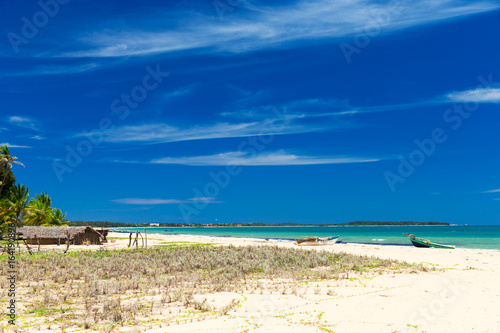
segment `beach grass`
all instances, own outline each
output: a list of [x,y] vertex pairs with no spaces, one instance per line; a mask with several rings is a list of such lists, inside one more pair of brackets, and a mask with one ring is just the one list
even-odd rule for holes
[[[382,274],[386,272],[397,273],[410,270],[426,271],[424,266],[366,256],[360,256],[339,252],[314,251],[267,246],[246,246],[242,247],[181,244],[168,243],[163,247],[138,250],[85,251],[63,254],[55,252],[40,253],[35,255],[21,254],[17,261],[19,299],[23,306],[19,311],[18,325],[42,328],[51,325],[59,328],[78,327],[82,329],[100,330],[122,326],[142,325],[146,323],[161,323],[167,325],[180,320],[199,320],[224,315],[240,304],[235,299],[220,309],[213,309],[207,304],[193,299],[197,295],[224,292],[297,294],[297,290],[314,281],[337,280],[348,280],[350,271],[359,274]],[[7,281],[1,281],[1,299],[6,299]],[[4,277],[7,273],[6,256],[2,255],[0,259]],[[323,290],[316,288],[313,293],[321,294]],[[330,290],[324,292],[325,296],[334,294]],[[50,316],[51,324],[45,322]]]

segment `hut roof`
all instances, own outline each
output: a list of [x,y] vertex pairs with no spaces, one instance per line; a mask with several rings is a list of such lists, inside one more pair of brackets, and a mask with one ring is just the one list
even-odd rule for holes
[[101,234],[89,226],[84,226],[70,227],[66,226],[62,227],[35,226],[24,226],[26,227],[17,228],[17,233],[27,238],[35,238],[35,236],[40,239],[47,238],[53,239],[56,238],[64,239],[67,238],[67,231],[70,235],[70,239],[72,239],[78,234],[86,233],[88,229],[92,233]]

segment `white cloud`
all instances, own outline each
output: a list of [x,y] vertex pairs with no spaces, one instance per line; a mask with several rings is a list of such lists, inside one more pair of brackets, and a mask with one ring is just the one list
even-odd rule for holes
[[253,154],[240,151],[222,153],[218,154],[200,156],[180,157],[167,157],[152,160],[150,163],[161,164],[178,164],[196,166],[221,166],[230,165],[253,166],[271,166],[294,165],[336,164],[373,162],[381,160],[380,159],[356,157],[344,156],[331,157],[327,156],[302,156],[289,153],[283,150]]
[[9,122],[14,123],[18,123],[31,122],[31,119],[26,117],[16,116],[11,116],[8,118]]
[[495,190],[490,190],[482,192],[483,193],[496,193],[500,192],[500,189],[493,189]]
[[231,20],[225,21],[214,20],[213,12],[208,17],[197,13],[187,17],[184,13],[178,15],[178,24],[171,18],[177,13],[155,13],[156,17],[147,19],[151,30],[144,30],[144,20],[139,14],[136,21],[128,20],[125,28],[115,20],[100,24],[102,30],[93,32],[83,31],[79,40],[82,49],[62,54],[69,57],[115,57],[140,55],[206,48],[223,52],[242,52],[279,47],[290,47],[302,41],[351,37],[369,28],[382,34],[406,28],[494,10],[500,7],[497,1],[476,1],[472,2],[441,0],[392,2],[391,6],[381,1],[341,0],[321,0],[313,1],[303,0],[281,6],[262,6],[225,13],[226,17],[231,15]]
[[45,137],[38,135],[34,135],[36,136],[31,137],[31,139],[38,140],[43,140],[47,139]]
[[120,204],[135,205],[158,205],[177,204],[197,202],[210,203],[221,203],[220,201],[216,201],[214,197],[201,197],[197,198],[192,198],[187,200],[171,199],[147,198],[127,198],[111,200],[112,201]]
[[36,130],[37,128],[33,119],[27,117],[19,116],[10,116],[9,118],[8,116],[8,121],[12,124],[21,127]]
[[279,112],[279,119],[280,119],[287,123],[297,119],[304,118],[306,114],[302,113],[300,114],[294,113],[290,113],[285,106],[282,112],[277,111],[278,109],[271,105],[262,105],[257,107],[229,112],[224,112],[220,113],[221,116],[236,119],[252,119],[256,121],[266,121],[273,112]]
[[19,145],[12,144],[8,143],[0,143],[0,146],[6,145],[7,147],[12,148],[32,148],[31,146]]
[[[314,98],[309,99],[295,100],[284,104],[279,108],[284,110],[280,112],[281,118],[286,120],[288,122],[296,119],[318,117],[329,117],[347,115],[351,115],[357,113],[358,111],[349,106],[348,101],[329,100]],[[231,112],[224,112],[219,115],[227,117],[246,119],[265,119],[277,109],[275,105],[263,105]]]
[[174,204],[179,204],[184,202],[185,201],[174,199],[151,199],[131,198],[126,198],[122,199],[118,199],[112,200],[111,201],[122,204],[139,205],[155,205]]
[[89,63],[85,64],[81,64],[66,66],[42,66],[37,68],[35,74],[42,75],[58,75],[63,74],[61,75],[69,74],[82,73],[95,70],[99,68],[99,65],[96,63]]
[[[294,101],[286,105],[280,110],[270,105],[261,106],[250,109],[221,113],[220,116],[227,117],[239,122],[222,122],[206,125],[195,125],[184,129],[163,123],[151,123],[118,127],[104,133],[104,141],[115,143],[139,142],[146,143],[163,143],[196,140],[231,138],[245,137],[261,135],[275,135],[296,134],[346,129],[356,127],[351,118],[345,118],[341,116],[349,116],[359,112],[355,110],[342,110],[337,102],[317,100]],[[327,121],[322,120],[303,122],[302,120],[308,118],[319,118],[321,117],[333,117]],[[103,135],[97,132],[90,134]],[[84,136],[80,132],[77,136]],[[289,107],[294,110],[288,111]],[[318,110],[318,105],[322,106]]]
[[465,102],[488,103],[500,103],[500,88],[479,88],[470,90],[458,92],[453,92],[446,95],[449,100],[453,102]]
[[3,76],[21,76],[44,75],[58,75],[77,74],[96,70],[102,67],[96,63],[86,63],[84,64],[67,65],[53,66],[38,66],[28,70],[12,72],[13,73],[5,72],[0,75]]
[[167,93],[162,96],[164,100],[166,100],[168,101],[173,99],[176,98],[190,94],[193,91],[194,87],[195,86],[185,86],[187,87],[182,87],[174,91],[170,92]]
[[[441,98],[401,104],[366,106],[351,106],[348,100],[310,98],[308,99],[289,101],[280,107],[284,110],[282,117],[288,121],[304,118],[336,117],[337,123],[336,129],[339,125],[346,128],[352,127],[352,124],[346,121],[340,121],[339,116],[350,116],[355,114],[400,111],[431,106],[450,102],[447,100],[445,101]],[[261,119],[269,116],[270,113],[275,107],[271,105],[266,105],[230,112],[226,112],[220,113],[221,116],[228,117],[246,119]]]
[[[271,105],[264,105],[232,112],[223,112],[218,115],[242,121],[238,123],[221,122],[208,125],[196,125],[185,128],[181,128],[164,123],[150,123],[117,127],[104,133],[104,141],[114,143],[127,143],[131,142],[146,143],[162,143],[186,141],[245,137],[261,135],[274,135],[297,134],[348,129],[361,126],[354,122],[350,116],[362,113],[393,111],[403,110],[449,102],[452,98],[457,100],[461,98],[465,100],[465,96],[475,96],[482,101],[493,101],[498,93],[500,99],[500,89],[480,89],[473,91],[448,94],[448,100],[436,99],[416,103],[362,107],[351,107],[347,101],[317,99],[313,98],[288,102],[281,106],[282,111]],[[171,98],[189,93],[192,87],[185,87],[163,97]],[[22,117],[11,117],[12,121],[21,124],[30,123],[30,119]],[[314,122],[302,120],[330,117],[329,121],[318,120]],[[103,135],[100,131],[92,134]],[[85,136],[80,133],[75,136]]]
[[222,203],[222,201],[216,201],[214,197],[197,197],[188,199],[190,201],[188,202],[193,202],[210,203]]
[[36,157],[40,160],[55,161],[59,162],[63,160],[61,158],[57,158],[42,156],[41,156]]
[[[127,142],[145,142],[162,143],[183,141],[209,139],[231,138],[261,135],[268,135],[291,134],[311,132],[323,130],[324,126],[313,127],[309,126],[293,125],[289,124],[285,126],[281,122],[276,119],[268,119],[258,122],[236,123],[218,123],[213,125],[195,126],[183,129],[165,124],[160,123],[139,125],[135,126],[125,126],[117,128],[104,134],[104,140],[108,142],[120,143]],[[78,134],[79,137],[84,134]]]

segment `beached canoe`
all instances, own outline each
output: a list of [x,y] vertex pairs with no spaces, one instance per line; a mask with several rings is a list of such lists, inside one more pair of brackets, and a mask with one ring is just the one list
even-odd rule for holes
[[314,246],[331,245],[337,243],[338,241],[339,243],[338,236],[327,237],[323,238],[317,237],[313,236],[315,237],[309,237],[300,239],[296,239],[296,245],[303,246]]
[[404,233],[404,235],[408,236],[409,239],[415,247],[432,248],[434,248],[455,249],[455,245],[448,245],[440,244],[432,242],[429,240],[417,237],[416,236],[412,234],[408,234]]

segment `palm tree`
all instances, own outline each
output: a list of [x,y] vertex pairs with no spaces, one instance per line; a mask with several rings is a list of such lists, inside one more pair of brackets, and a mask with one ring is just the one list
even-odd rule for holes
[[[17,160],[17,157],[11,156],[7,145],[0,145],[0,171],[4,172],[0,185],[0,229],[3,230],[9,227],[10,223],[14,220],[16,228],[25,224],[39,226],[47,226],[51,225],[62,226],[66,225],[64,218],[67,216],[59,209],[53,209],[51,206],[52,201],[50,196],[43,192],[29,202],[29,188],[20,184],[10,187],[5,187],[8,174],[12,174],[11,171],[13,164],[19,164],[25,166]],[[5,195],[1,196],[3,189],[7,192]]]
[[4,174],[0,184],[0,193],[1,195],[5,182],[6,178],[9,172],[12,168],[13,164],[18,164],[23,166],[24,168],[24,165],[18,161],[17,162],[17,157],[13,156],[10,155],[10,152],[7,146],[8,145],[4,145],[0,146],[0,164],[3,165],[4,169]]
[[[26,208],[29,198],[29,188],[22,184],[18,184],[10,189],[10,190],[6,197],[2,201],[2,216],[7,217],[15,219],[16,227],[22,225],[22,220],[27,213]],[[4,223],[6,222],[4,219]]]
[[63,214],[61,210],[57,208],[54,208],[51,216],[50,225],[55,226],[67,226],[64,219],[66,217],[67,213],[65,213]]
[[40,226],[45,225],[50,225],[51,217],[53,212],[50,206],[50,197],[42,193],[42,196],[37,195],[37,198],[30,201],[26,207],[27,212],[25,222],[28,225]]
[[13,212],[8,209],[7,201],[7,199],[0,200],[0,228],[1,232],[3,232],[7,230],[14,216]]
[[51,197],[47,194],[43,192],[40,194],[36,194],[36,199],[48,205],[49,206],[51,206]]

